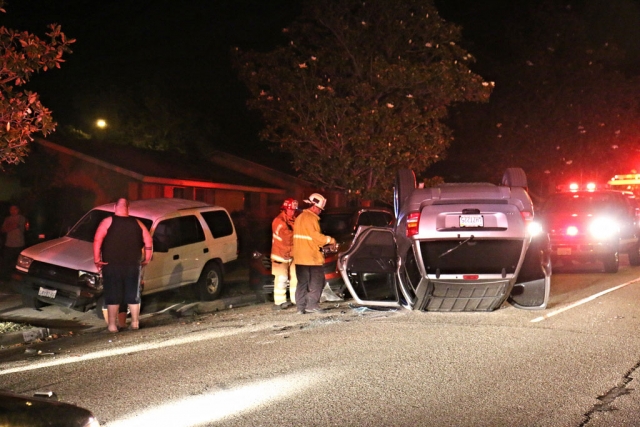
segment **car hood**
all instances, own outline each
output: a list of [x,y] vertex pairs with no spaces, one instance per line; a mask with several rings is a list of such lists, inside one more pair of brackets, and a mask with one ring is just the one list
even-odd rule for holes
[[93,272],[98,272],[93,261],[93,243],[64,236],[60,238],[34,245],[23,250],[21,254],[40,262],[51,263],[55,260],[56,265],[72,269]]

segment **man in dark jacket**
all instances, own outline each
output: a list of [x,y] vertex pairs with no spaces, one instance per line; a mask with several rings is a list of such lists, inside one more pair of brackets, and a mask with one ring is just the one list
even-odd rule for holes
[[[118,326],[116,322],[120,304],[128,304],[131,315],[131,329],[139,329],[140,297],[140,268],[150,262],[152,254],[152,239],[149,232],[143,224],[138,220],[129,216],[129,204],[126,199],[122,198],[116,202],[114,215],[104,219],[97,228],[93,243],[94,261],[98,269],[102,270],[105,302],[107,306],[108,322],[108,330],[113,333],[118,332]],[[144,258],[141,263],[141,253],[144,247]]]

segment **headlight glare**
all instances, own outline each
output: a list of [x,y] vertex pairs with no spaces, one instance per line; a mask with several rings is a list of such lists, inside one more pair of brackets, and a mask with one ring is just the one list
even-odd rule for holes
[[540,223],[533,221],[534,222],[530,222],[527,226],[527,230],[530,236],[534,237],[542,233],[542,227]]
[[619,233],[619,227],[616,221],[610,218],[596,218],[589,226],[589,231],[592,236],[599,239],[606,239],[614,237]]

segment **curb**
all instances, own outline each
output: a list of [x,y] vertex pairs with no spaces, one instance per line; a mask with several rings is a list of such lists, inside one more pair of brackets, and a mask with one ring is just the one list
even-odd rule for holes
[[[192,316],[190,315],[210,313],[233,308],[261,303],[262,301],[258,294],[248,294],[218,299],[213,301],[184,304],[170,310],[179,317]],[[45,338],[55,333],[63,333],[64,331],[58,329],[40,328],[33,328],[27,330],[0,334],[0,349],[10,346],[20,344],[27,344],[36,340]],[[103,331],[106,327],[100,326],[82,330],[79,334],[93,333]],[[141,316],[141,319],[152,317],[161,314],[163,311],[156,313],[151,313]]]
[[27,330],[2,334],[0,336],[0,348],[13,345],[19,344],[23,344],[31,342],[36,340],[45,338],[51,334],[51,330],[47,328],[34,328]]

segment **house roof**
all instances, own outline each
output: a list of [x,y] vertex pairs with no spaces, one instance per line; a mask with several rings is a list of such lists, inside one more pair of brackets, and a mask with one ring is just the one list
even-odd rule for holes
[[143,182],[171,185],[226,189],[252,192],[283,193],[284,190],[266,181],[224,166],[220,164],[215,164],[205,159],[190,158],[180,153],[156,151],[121,145],[83,141],[79,143],[64,142],[64,145],[41,139],[35,139],[38,143],[46,147],[103,167]]

